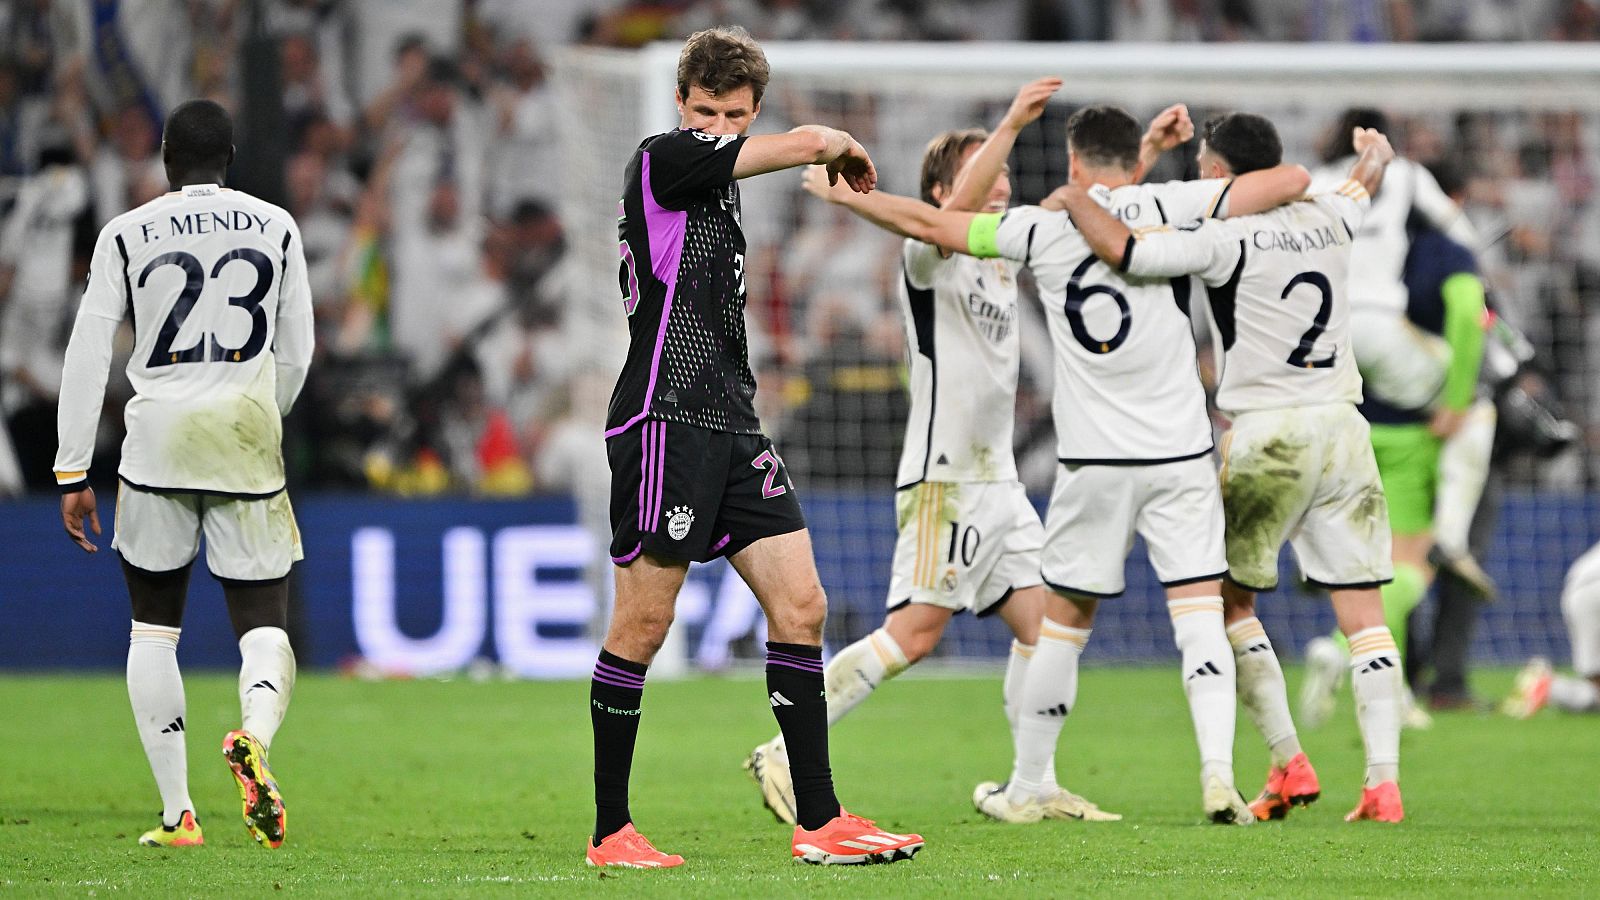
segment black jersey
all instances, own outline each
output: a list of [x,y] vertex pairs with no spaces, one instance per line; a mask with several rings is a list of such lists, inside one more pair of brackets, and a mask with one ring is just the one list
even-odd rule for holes
[[739,191],[732,174],[744,137],[676,129],[644,140],[628,164],[619,212],[620,285],[631,331],[628,355],[609,404],[606,436],[618,434],[647,419],[665,420],[723,432],[760,433],[753,405],[755,381],[749,366],[745,327],[744,238],[740,224]]

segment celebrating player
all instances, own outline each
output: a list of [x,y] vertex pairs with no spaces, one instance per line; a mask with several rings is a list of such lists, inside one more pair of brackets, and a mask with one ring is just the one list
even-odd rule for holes
[[1530,718],[1548,703],[1561,710],[1574,713],[1600,713],[1600,544],[1583,554],[1568,570],[1561,598],[1561,610],[1568,632],[1575,677],[1556,675],[1548,659],[1538,657],[1531,660],[1518,676],[1513,691],[1502,704],[1502,712],[1517,718]]
[[133,610],[126,682],[138,729],[163,801],[162,825],[139,838],[142,845],[191,846],[204,843],[187,784],[184,691],[176,656],[190,572],[204,534],[210,571],[221,582],[242,655],[239,684],[242,724],[224,738],[223,749],[240,789],[245,824],[256,841],[275,849],[285,840],[285,807],[268,765],[267,751],[286,711],[295,679],[295,660],[287,635],[287,574],[303,553],[285,485],[281,423],[303,386],[313,350],[312,305],[299,229],[287,211],[222,185],[234,155],[231,118],[217,103],[196,99],[178,106],[166,121],[162,153],[171,192],[110,221],[100,234],[65,359],[58,417],[59,448],[55,464],[66,531],[87,552],[97,551],[84,529],[101,530],[88,474],[116,332],[125,316],[133,321],[136,342],[126,371],[136,394],[127,404],[113,547],[119,552]]
[[[1384,621],[1378,586],[1392,579],[1385,501],[1364,420],[1355,409],[1362,385],[1349,348],[1348,274],[1354,233],[1393,153],[1382,133],[1363,129],[1354,136],[1361,155],[1341,189],[1251,217],[1132,232],[1083,191],[1069,192],[1063,202],[1100,258],[1139,279],[1199,275],[1207,288],[1223,358],[1217,405],[1234,420],[1221,450],[1229,583],[1225,588],[1229,633],[1242,662],[1257,656],[1265,665],[1245,665],[1244,701],[1271,749],[1273,762],[1266,788],[1251,809],[1258,817],[1281,818],[1293,803],[1310,803],[1321,791],[1295,736],[1280,669],[1254,611],[1254,594],[1276,587],[1279,550],[1287,538],[1311,583],[1330,591],[1340,629],[1349,639],[1357,713],[1368,755],[1361,802],[1346,818],[1400,822],[1403,811],[1398,785],[1400,668],[1396,644]],[[1271,123],[1257,115],[1231,114],[1208,123],[1200,159],[1202,171],[1240,174],[1278,164],[1282,147]]]
[[[1057,363],[1053,407],[1060,465],[1047,516],[1041,575],[1051,589],[1036,648],[1019,692],[1015,766],[1007,785],[981,784],[973,799],[982,812],[1008,822],[1038,821],[1039,793],[1061,729],[1076,699],[1078,659],[1089,638],[1098,601],[1123,594],[1123,563],[1136,533],[1144,537],[1167,595],[1202,761],[1202,800],[1207,816],[1218,823],[1250,823],[1254,818],[1233,783],[1232,754],[1235,714],[1235,667],[1224,629],[1220,579],[1225,570],[1221,503],[1211,462],[1212,437],[1187,317],[1189,280],[1130,282],[1099,263],[1066,214],[1023,205],[1003,214],[944,211],[906,198],[884,198],[881,223],[900,233],[959,253],[1018,261],[1034,271],[1047,312]],[[1266,209],[1302,193],[1310,177],[1299,166],[1287,166],[1237,179],[1138,185],[1147,165],[1139,125],[1127,112],[1097,105],[1077,111],[1067,124],[1071,181],[1091,188],[1135,226]],[[1183,140],[1193,133],[1185,110],[1178,106],[1172,126]]]
[[[830,727],[872,694],[877,687],[933,652],[955,611],[969,610],[979,617],[998,614],[1014,635],[1002,692],[1007,719],[1015,726],[1017,693],[1036,641],[1045,597],[1038,570],[1043,527],[1016,474],[1012,443],[1020,348],[1017,330],[1016,262],[952,254],[920,241],[906,240],[902,252],[906,336],[910,354],[911,407],[897,481],[898,533],[884,626],[838,652],[825,669]],[[1062,81],[1045,77],[1022,87],[992,136],[978,129],[945,132],[931,141],[922,160],[922,200],[948,210],[1004,212],[1012,194],[1005,164],[1020,130],[1038,118]],[[747,766],[762,788],[766,804],[780,819],[792,823],[794,812],[782,735],[754,749]],[[844,206],[869,219],[887,196],[881,191],[859,195],[843,185],[830,185],[822,169],[814,167],[806,171],[805,188],[815,196]],[[1050,769],[1041,788],[1041,813],[1059,818],[1120,819],[1056,785]]]
[[[1423,165],[1401,157],[1390,168],[1355,238],[1349,290],[1353,347],[1367,401],[1362,410],[1372,415],[1372,440],[1389,505],[1393,538],[1394,580],[1382,588],[1387,624],[1404,653],[1409,616],[1424,598],[1435,574],[1432,559],[1448,565],[1465,581],[1488,593],[1494,586],[1467,550],[1470,521],[1488,475],[1492,438],[1492,414],[1485,405],[1474,413],[1473,400],[1483,342],[1483,291],[1470,256],[1481,242],[1464,213]],[[1332,712],[1334,694],[1346,669],[1348,650],[1341,641],[1319,638],[1307,646],[1308,676],[1301,692],[1301,719],[1313,728]],[[1388,131],[1387,118],[1376,109],[1351,109],[1344,114],[1314,183],[1330,189],[1343,181],[1353,158],[1349,137],[1357,127]],[[1423,280],[1437,279],[1435,296],[1420,298],[1424,306],[1443,304],[1443,313],[1425,312],[1423,321],[1437,317],[1437,328],[1421,327],[1406,315],[1412,294],[1409,263],[1421,259]],[[1405,690],[1404,722],[1424,728],[1432,721]],[[1420,223],[1439,235],[1423,240],[1428,255],[1413,258],[1410,252]],[[1436,536],[1436,502],[1441,513],[1437,525],[1450,525]]]
[[593,677],[590,702],[594,738],[596,825],[585,856],[590,865],[671,867],[684,858],[658,851],[633,827],[628,805],[628,786],[646,669],[663,643],[689,563],[725,555],[757,596],[768,617],[767,692],[788,750],[796,798],[792,857],[821,865],[908,859],[924,846],[920,836],[889,833],[841,808],[831,780],[821,643],[826,601],[793,485],[782,460],[760,428],[752,403],[755,385],[746,357],[744,264],[738,179],[814,163],[859,192],[873,189],[877,173],[863,147],[843,131],[809,124],[783,134],[748,137],[770,74],[762,49],[741,28],[714,28],[691,35],[680,56],[677,76],[678,129],[644,139],[627,168],[619,221],[622,291],[630,328],[630,348],[610,404],[606,434],[611,471],[616,603]]

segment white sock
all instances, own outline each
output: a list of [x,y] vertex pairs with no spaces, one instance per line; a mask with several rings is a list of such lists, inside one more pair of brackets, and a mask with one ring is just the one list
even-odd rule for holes
[[1015,753],[1013,773],[1008,781],[1007,796],[1015,804],[1043,794],[1047,779],[1053,780],[1054,753],[1065,720],[1076,701],[1079,659],[1092,630],[1067,627],[1046,617],[1041,622],[1039,638],[1027,666],[1017,703],[1018,709],[1014,737]]
[[1272,766],[1282,767],[1302,750],[1289,709],[1284,675],[1272,645],[1258,618],[1253,616],[1228,626],[1226,631],[1236,662],[1238,695],[1253,723],[1269,747]]
[[1570,712],[1591,712],[1600,711],[1600,689],[1589,679],[1558,676],[1552,680],[1548,700],[1557,708]]
[[881,628],[845,648],[831,659],[825,670],[828,723],[830,728],[869,696],[879,685],[904,671],[909,665],[902,649],[886,629]]
[[[1021,693],[1029,663],[1035,649],[1035,645],[1028,645],[1013,639],[1003,682],[1003,698],[1005,711],[1014,745],[1017,739],[1018,711]],[[1054,770],[1054,754],[1052,753],[1040,784],[1039,792],[1041,797],[1049,796],[1059,789]]]
[[1494,404],[1488,400],[1479,400],[1466,411],[1465,419],[1455,433],[1441,444],[1437,468],[1434,534],[1437,545],[1451,555],[1468,554],[1471,524],[1482,496],[1490,468],[1497,419]]
[[1237,665],[1223,624],[1223,605],[1220,595],[1167,601],[1176,643],[1182,655],[1183,684],[1189,705],[1202,763],[1202,781],[1212,776],[1222,777],[1228,785],[1233,785],[1233,746],[1236,718]]
[[246,632],[239,640],[242,661],[239,680],[242,728],[252,734],[268,749],[287,711],[296,676],[296,662],[287,634],[278,627],[259,627]]
[[1402,673],[1399,653],[1390,630],[1385,626],[1375,626],[1349,635],[1353,692],[1358,722],[1366,750],[1365,787],[1373,787],[1385,781],[1398,781],[1401,715]]
[[188,792],[184,723],[185,693],[175,653],[182,629],[132,621],[126,676],[130,701],[138,730],[163,803],[163,825],[177,826],[184,811],[194,808]]

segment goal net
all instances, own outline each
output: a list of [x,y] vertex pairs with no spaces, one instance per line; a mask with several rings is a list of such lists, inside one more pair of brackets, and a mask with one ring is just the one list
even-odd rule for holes
[[[1065,120],[1079,104],[1113,101],[1145,120],[1171,102],[1186,102],[1197,124],[1213,111],[1240,109],[1268,115],[1280,129],[1288,161],[1314,166],[1335,121],[1347,106],[1377,106],[1389,114],[1398,151],[1424,162],[1450,161],[1466,172],[1467,211],[1486,243],[1479,256],[1503,318],[1526,335],[1537,354],[1535,365],[1571,420],[1583,426],[1600,412],[1594,355],[1600,348],[1600,183],[1600,60],[1590,49],[1551,45],[1490,46],[891,44],[767,44],[773,78],[754,131],[768,134],[810,121],[847,128],[873,153],[883,190],[915,196],[922,149],[939,130],[995,124],[1019,84],[1044,75],[1062,75],[1067,83],[1042,120],[1023,132],[1010,163],[1016,203],[1036,202],[1066,178]],[[742,182],[752,362],[760,385],[757,407],[798,480],[831,605],[826,640],[835,649],[877,627],[883,616],[895,530],[892,489],[906,410],[897,239],[801,193],[798,174],[784,171]],[[589,291],[571,301],[589,312],[617,303],[615,211],[624,165],[642,138],[674,127],[675,44],[631,52],[573,48],[555,60],[555,85],[566,124],[562,214]],[[1503,595],[1482,616],[1474,648],[1476,658],[1515,661],[1532,654],[1567,655],[1557,598],[1566,566],[1600,536],[1584,441],[1548,458],[1507,446],[1496,463],[1495,522],[1482,554]],[[1042,503],[1055,469],[1049,405],[1051,351],[1039,305],[1031,295],[1022,305],[1023,369],[1017,407],[1017,454],[1023,480]],[[1128,564],[1128,595],[1102,604],[1090,659],[1142,661],[1172,658],[1170,628],[1159,588],[1139,547]],[[1297,590],[1289,582],[1261,604],[1261,617],[1286,653],[1333,626],[1325,598]],[[710,651],[704,638],[713,621],[753,623],[759,618],[710,607],[678,626],[687,653],[713,666],[757,649],[723,627]],[[959,616],[938,652],[949,659],[987,661],[1003,656],[1010,638],[1001,622]],[[1150,178],[1161,180],[1193,176],[1192,147],[1170,153]],[[716,603],[751,602],[736,591],[719,590]]]

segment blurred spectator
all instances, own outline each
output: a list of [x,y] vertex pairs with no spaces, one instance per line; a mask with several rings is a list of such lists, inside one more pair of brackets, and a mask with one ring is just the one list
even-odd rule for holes
[[[628,334],[613,284],[591,282],[615,257],[589,237],[569,248],[568,233],[596,234],[611,212],[576,220],[569,189],[586,161],[565,158],[572,128],[550,68],[573,41],[629,47],[734,20],[764,40],[1196,40],[1600,39],[1600,5],[1593,0],[1412,0],[686,0],[18,0],[0,5],[0,281],[0,364],[5,415],[37,408],[39,424],[16,428],[21,444],[54,431],[48,419],[61,341],[93,227],[167,190],[158,148],[161,116],[178,98],[212,96],[276,136],[277,107],[240,94],[267,80],[281,96],[282,147],[240,146],[251,165],[268,168],[300,224],[317,311],[320,356],[291,432],[297,479],[408,492],[587,490],[603,522],[605,470],[598,428]],[[793,433],[796,472],[855,485],[892,475],[903,349],[895,241],[849,217],[803,203],[792,182],[774,178],[743,184],[747,221],[748,340],[768,427]],[[1418,160],[1452,160],[1470,171],[1468,213],[1491,240],[1483,262],[1505,310],[1546,351],[1559,389],[1600,422],[1600,391],[1589,384],[1600,365],[1600,212],[1595,179],[1600,136],[1594,115],[1475,110],[1396,118],[1396,144]],[[762,131],[814,120],[842,123],[872,148],[887,189],[913,194],[917,152],[933,121],[988,119],[981,103],[956,108],[939,94],[797,90],[779,83],[761,118]],[[1019,406],[1019,438],[1049,480],[1048,351],[1040,323],[1023,337],[1038,344]],[[1060,115],[1012,159],[1019,200],[1036,199],[1065,176]],[[1323,125],[1321,113],[1299,108],[1280,122],[1286,144],[1306,149]],[[102,446],[116,453],[118,371],[114,371]],[[601,86],[582,102],[604,117],[614,87]],[[0,441],[0,492],[17,467]],[[1181,177],[1186,164],[1174,154],[1153,177]],[[40,171],[40,147],[66,144],[52,165]],[[77,203],[84,234],[60,222]]]
[[102,226],[121,213],[154,199],[168,189],[166,174],[160,156],[160,133],[140,105],[128,105],[117,115],[109,142],[100,146],[93,156],[92,168],[97,226]]
[[499,77],[491,90],[489,103],[494,120],[495,138],[493,145],[492,181],[496,186],[493,212],[502,215],[510,211],[521,199],[538,199],[550,204],[555,199],[562,127],[557,118],[555,99],[547,81],[544,65],[530,39],[522,38],[511,43],[502,54]]
[[68,299],[74,280],[74,255],[79,216],[88,208],[88,182],[63,134],[41,152],[37,172],[24,180],[16,203],[0,228],[0,367],[0,407],[9,425],[25,482],[34,487],[48,487],[55,448],[55,404],[59,395],[66,339],[74,306]]

